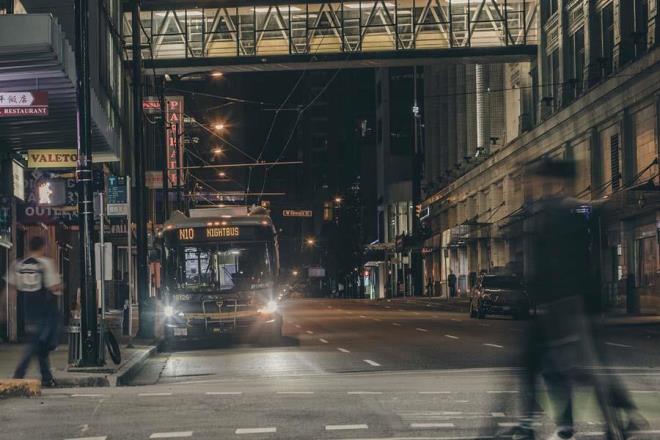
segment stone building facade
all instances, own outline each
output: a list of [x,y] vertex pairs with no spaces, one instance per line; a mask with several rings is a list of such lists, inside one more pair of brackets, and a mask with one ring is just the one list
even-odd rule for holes
[[[526,199],[523,166],[544,156],[575,160],[578,176],[568,195],[601,203],[604,214],[599,225],[601,240],[599,253],[603,298],[609,305],[625,305],[626,292],[638,295],[642,312],[660,312],[660,184],[658,160],[660,145],[660,14],[658,0],[551,0],[542,2],[535,19],[539,20],[540,42],[537,57],[529,63],[486,66],[491,76],[486,89],[475,78],[485,66],[442,67],[461,73],[439,71],[440,81],[425,72],[425,97],[426,161],[422,210],[427,213],[423,221],[433,233],[424,246],[424,276],[437,284],[436,294],[446,294],[446,280],[450,270],[456,274],[463,292],[468,290],[475,275],[484,270],[526,273],[525,241],[519,214]],[[453,93],[432,92],[433,83],[438,87],[448,87]],[[439,104],[434,101],[434,96],[444,96]],[[485,136],[490,144],[482,144]]]

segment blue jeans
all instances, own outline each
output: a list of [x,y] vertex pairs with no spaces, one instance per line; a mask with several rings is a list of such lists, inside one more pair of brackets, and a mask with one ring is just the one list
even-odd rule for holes
[[14,378],[20,379],[24,378],[32,358],[36,356],[38,360],[42,382],[49,382],[53,380],[53,376],[50,369],[49,354],[51,350],[51,342],[41,337],[43,331],[30,331],[28,330],[31,335],[31,340],[26,348],[14,374]]

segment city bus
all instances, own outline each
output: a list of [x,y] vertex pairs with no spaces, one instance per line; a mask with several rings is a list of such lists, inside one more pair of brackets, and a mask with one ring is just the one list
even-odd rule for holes
[[276,230],[270,217],[265,209],[258,207],[248,212],[248,207],[214,208],[191,210],[190,217],[176,211],[163,226],[162,236],[163,264],[163,288],[162,293],[166,344],[181,339],[198,339],[229,334],[241,334],[262,342],[274,343],[281,338],[282,324],[278,293],[279,254]]

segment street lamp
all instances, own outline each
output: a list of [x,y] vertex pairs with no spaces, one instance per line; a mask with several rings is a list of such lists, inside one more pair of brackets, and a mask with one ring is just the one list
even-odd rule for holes
[[338,204],[342,203],[343,200],[341,196],[336,196],[334,199],[335,203]]
[[314,246],[316,244],[316,240],[314,238],[310,237],[306,239],[306,244],[309,246]]
[[299,274],[298,270],[293,270],[292,273],[293,276],[298,276]]
[[225,178],[226,176],[226,172],[222,171],[220,171],[219,173],[218,171],[218,176],[222,178]]
[[225,124],[223,123],[217,123],[214,125],[214,129],[218,131],[224,131],[225,129]]
[[212,153],[215,155],[219,155],[223,153],[223,149],[220,147],[216,147],[212,149]]

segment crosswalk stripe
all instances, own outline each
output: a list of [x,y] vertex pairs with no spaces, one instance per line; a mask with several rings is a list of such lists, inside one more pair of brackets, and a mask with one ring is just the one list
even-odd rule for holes
[[496,348],[504,348],[503,346],[495,344],[489,343],[485,343],[482,345]]
[[276,433],[278,428],[274,427],[266,427],[264,428],[240,428],[236,429],[235,434],[239,435],[250,434]]
[[351,430],[364,429],[368,429],[368,425],[366,424],[351,424],[347,425],[326,425],[325,428],[327,431],[338,430]]
[[211,391],[204,394],[209,395],[240,395],[243,393],[240,391]]
[[168,392],[164,392],[162,393],[139,393],[138,396],[141,397],[161,397],[170,396],[173,394]]
[[107,436],[97,436],[93,437],[79,437],[67,439],[64,440],[106,440],[107,438]]
[[181,438],[192,437],[193,433],[193,431],[186,431],[182,432],[171,432],[155,433],[151,434],[149,438],[152,439],[156,439],[177,438]]
[[383,393],[379,391],[350,391],[346,393],[350,395],[378,395]]
[[410,424],[411,428],[453,428],[455,425],[452,423],[412,423]]
[[327,344],[328,342],[326,339],[322,338],[320,338],[319,341],[323,343]]

